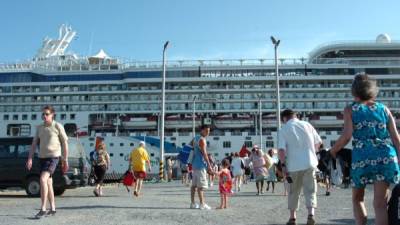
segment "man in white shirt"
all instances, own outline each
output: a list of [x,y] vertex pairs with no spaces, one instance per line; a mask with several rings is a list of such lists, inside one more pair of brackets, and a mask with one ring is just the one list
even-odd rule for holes
[[315,177],[315,170],[318,164],[318,159],[316,153],[322,141],[315,129],[310,123],[298,119],[294,111],[287,109],[281,113],[281,120],[286,124],[279,130],[279,159],[283,162],[283,166],[288,175],[287,179],[289,183],[288,209],[290,210],[290,218],[286,225],[296,225],[296,212],[299,206],[299,197],[302,188],[303,190],[309,215],[307,221],[307,225],[315,225],[314,214],[314,210],[317,206],[317,200],[316,196],[317,188],[317,183]]

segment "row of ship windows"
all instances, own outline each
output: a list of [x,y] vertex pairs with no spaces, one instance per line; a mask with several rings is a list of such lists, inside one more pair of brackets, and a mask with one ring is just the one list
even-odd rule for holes
[[[88,95],[68,96],[70,95],[62,96],[29,96],[24,97],[18,96],[0,96],[0,102],[13,103],[49,102],[57,102],[61,101],[68,102],[107,101],[158,101],[160,97],[159,95],[146,95],[143,94],[139,95]],[[199,94],[184,95],[178,94],[171,94],[166,96],[166,99],[170,101],[175,100],[185,100],[189,102],[192,102],[194,98],[199,99],[233,100],[248,100],[261,98],[270,100],[275,98],[275,94],[271,93],[237,93],[233,94],[225,93],[223,94],[215,94],[211,95]],[[350,92],[339,92],[335,93],[329,92],[320,92],[316,93],[310,92],[301,92],[293,93],[281,92],[281,98],[287,98],[285,99],[296,98],[348,98],[352,97]],[[377,97],[399,97],[400,95],[398,91],[390,90],[385,91],[380,91]]]
[[[265,143],[265,147],[267,148],[271,148],[274,147],[274,142],[270,140],[267,140]],[[253,142],[251,141],[245,141],[244,144],[246,147],[247,148],[252,148],[253,146]],[[231,148],[231,142],[229,141],[224,141],[223,144],[223,148]]]
[[[272,148],[274,146],[274,142],[269,140],[268,139],[265,143],[265,147],[268,148]],[[226,148],[230,149],[231,147],[231,141],[223,141],[223,148]],[[247,148],[249,148],[253,147],[253,142],[251,141],[245,141],[245,143],[244,143]],[[109,147],[114,147],[114,143],[108,143]],[[121,147],[124,147],[125,144],[123,143],[119,143],[120,148]],[[181,146],[185,146],[186,144],[187,143],[183,142],[182,141]],[[90,147],[93,147],[94,149],[94,143],[90,143]],[[134,143],[130,143],[130,147],[134,147]],[[154,153],[152,153],[152,156],[154,156]],[[207,144],[209,145],[209,141]],[[120,153],[122,154],[124,153]],[[124,155],[120,155],[122,156]]]
[[[131,111],[156,112],[160,110],[159,104],[146,104],[103,104],[81,105],[55,105],[55,110],[63,112],[68,111],[72,112],[81,111]],[[349,101],[332,102],[320,101],[316,101],[314,102],[281,102],[281,108],[310,109],[334,109],[338,108],[342,109],[351,102]],[[258,110],[258,105],[257,101],[252,103],[210,103],[196,104],[196,110]],[[40,111],[42,106],[0,106],[0,112],[25,112]],[[187,103],[182,104],[167,104],[166,109],[171,111],[180,110],[192,110],[192,105]],[[390,107],[396,108],[400,107],[400,101],[380,101]],[[262,109],[275,109],[277,105],[273,102],[264,102],[262,105]],[[66,115],[61,113],[61,120],[66,119]],[[69,117],[74,117],[72,113]],[[23,116],[23,118],[28,118]]]
[[[6,86],[0,87],[0,93],[28,93],[37,92],[35,93],[44,92],[72,92],[89,91],[97,92],[102,91],[106,92],[111,91],[139,91],[143,90],[148,91],[152,90],[157,91],[161,90],[161,85],[157,84],[139,84],[107,84],[101,85],[97,84],[93,85],[68,85],[34,86]],[[268,89],[275,88],[274,81],[259,83],[229,82],[221,82],[216,84],[204,83],[198,83],[190,85],[186,83],[166,83],[166,90],[201,90],[208,89],[212,90],[217,89]],[[280,81],[280,88],[351,88],[351,83],[347,81],[328,81]],[[399,87],[400,85],[399,80],[378,80],[378,87]]]
[[[10,114],[6,114],[2,116],[4,121],[13,120],[18,121],[20,117],[20,115],[17,114],[9,115]],[[31,114],[30,116],[30,120],[36,120],[41,117],[36,114]],[[60,114],[59,118],[61,119],[59,120],[67,120],[67,114]],[[21,117],[21,120],[28,120],[28,114],[22,114]],[[75,120],[76,116],[75,114],[69,114],[69,120]],[[58,119],[58,115],[55,115],[55,119]]]

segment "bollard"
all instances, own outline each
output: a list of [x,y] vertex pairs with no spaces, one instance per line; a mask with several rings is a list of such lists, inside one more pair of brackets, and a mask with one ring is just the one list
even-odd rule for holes
[[159,177],[160,181],[164,181],[164,173],[163,168],[164,168],[163,164],[163,160],[160,160],[159,173]]

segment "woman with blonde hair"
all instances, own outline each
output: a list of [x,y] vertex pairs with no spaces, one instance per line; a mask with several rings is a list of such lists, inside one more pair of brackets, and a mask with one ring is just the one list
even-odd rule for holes
[[375,101],[378,91],[375,80],[370,77],[366,74],[359,74],[355,76],[352,85],[352,93],[355,101],[344,109],[344,130],[341,136],[330,151],[331,154],[334,158],[340,150],[353,138],[353,144],[351,168],[351,181],[353,188],[352,196],[355,224],[360,225],[365,225],[367,222],[367,214],[364,202],[364,198],[365,188],[367,184],[374,184],[374,199],[373,204],[375,212],[375,224],[384,225],[388,225],[388,219],[387,206],[389,191],[389,185],[392,183],[398,183],[400,178],[399,172],[398,157],[400,154],[400,141],[396,126],[395,120],[390,111],[386,106],[381,103]]

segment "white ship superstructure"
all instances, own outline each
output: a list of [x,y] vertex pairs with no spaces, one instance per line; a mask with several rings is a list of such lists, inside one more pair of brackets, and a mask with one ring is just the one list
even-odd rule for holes
[[[56,120],[62,123],[71,135],[79,134],[88,153],[94,146],[95,136],[105,136],[106,143],[112,159],[112,172],[120,173],[126,170],[128,153],[138,144],[139,139],[147,142],[154,166],[158,166],[159,158],[159,128],[161,99],[161,62],[125,62],[107,55],[103,50],[91,57],[79,57],[73,54],[67,54],[66,49],[76,33],[69,27],[63,26],[60,30],[60,37],[55,40],[46,38],[41,49],[33,60],[22,63],[12,63],[0,64],[0,137],[15,136],[30,136],[34,135],[36,125],[41,123],[41,108],[47,104],[53,105],[57,111]],[[243,144],[249,147],[256,143],[265,149],[274,147],[276,136],[276,119],[275,72],[273,60],[263,59],[240,59],[238,60],[195,60],[167,61],[165,134],[167,153],[172,153],[191,140],[193,121],[197,129],[203,123],[209,123],[214,127],[208,140],[209,150],[218,159],[225,157],[227,153],[239,151]],[[309,121],[317,128],[327,147],[331,146],[341,133],[343,122],[343,108],[352,102],[350,88],[354,73],[365,72],[377,78],[380,89],[378,100],[387,105],[399,120],[400,56],[400,43],[392,41],[387,35],[380,35],[375,42],[337,42],[318,47],[310,53],[309,58],[291,59],[279,59],[281,108],[291,108],[297,111],[302,118]],[[260,121],[262,125],[262,143],[260,143]]]

